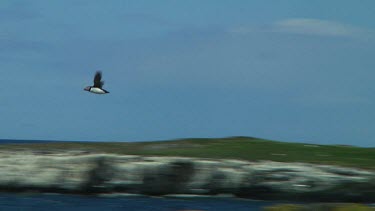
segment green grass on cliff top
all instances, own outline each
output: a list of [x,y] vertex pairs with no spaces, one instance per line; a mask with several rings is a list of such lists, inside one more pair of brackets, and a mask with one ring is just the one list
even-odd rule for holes
[[125,142],[99,142],[63,142],[19,144],[6,144],[0,145],[0,150],[23,150],[27,149],[40,151],[61,150],[82,150],[90,152],[98,152],[122,154],[137,155],[177,156],[228,159],[237,159],[253,161],[260,160],[268,160],[284,162],[302,162],[322,164],[346,166],[362,168],[375,169],[375,148],[363,148],[350,146],[330,145],[321,145],[279,142],[247,137],[232,137],[228,138],[202,139],[185,139],[168,141],[142,142],[133,142],[129,143]]

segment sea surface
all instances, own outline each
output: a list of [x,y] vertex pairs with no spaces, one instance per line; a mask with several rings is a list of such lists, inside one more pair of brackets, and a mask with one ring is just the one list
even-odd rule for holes
[[28,211],[26,210],[51,211],[70,210],[77,211],[97,211],[108,210],[115,211],[119,210],[136,211],[173,211],[192,210],[215,211],[241,211],[262,210],[262,207],[275,204],[271,202],[246,200],[231,198],[173,198],[129,196],[87,196],[77,195],[55,194],[11,194],[4,193],[0,195],[0,210],[5,210],[10,211],[17,210]]

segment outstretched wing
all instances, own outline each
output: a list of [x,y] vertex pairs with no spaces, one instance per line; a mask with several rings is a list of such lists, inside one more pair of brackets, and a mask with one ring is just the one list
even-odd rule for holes
[[100,71],[97,71],[94,78],[94,86],[92,87],[102,88],[102,87],[104,84],[105,83],[101,81],[102,75]]

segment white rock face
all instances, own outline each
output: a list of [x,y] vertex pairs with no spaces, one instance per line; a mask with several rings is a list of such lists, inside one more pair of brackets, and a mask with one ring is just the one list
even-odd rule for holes
[[86,154],[75,152],[48,153],[44,154],[31,151],[0,151],[0,190],[7,191],[16,191],[67,192],[88,194],[93,193],[121,193],[159,195],[184,194],[201,194],[205,195],[224,194],[230,194],[241,197],[264,199],[308,200],[315,201],[375,201],[375,172],[358,169],[300,163],[284,163],[268,161],[253,162],[234,160],[222,160],[175,157],[163,157],[104,154]]

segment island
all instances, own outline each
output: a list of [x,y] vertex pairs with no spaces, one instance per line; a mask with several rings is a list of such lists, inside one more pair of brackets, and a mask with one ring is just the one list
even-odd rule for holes
[[340,145],[322,145],[280,142],[248,137],[230,137],[210,139],[186,139],[166,141],[138,142],[57,142],[4,144],[0,144],[0,192],[33,192],[87,194],[111,194],[115,193],[172,197],[185,196],[220,196],[267,200],[314,202],[360,202],[367,203],[375,201],[375,149]]

